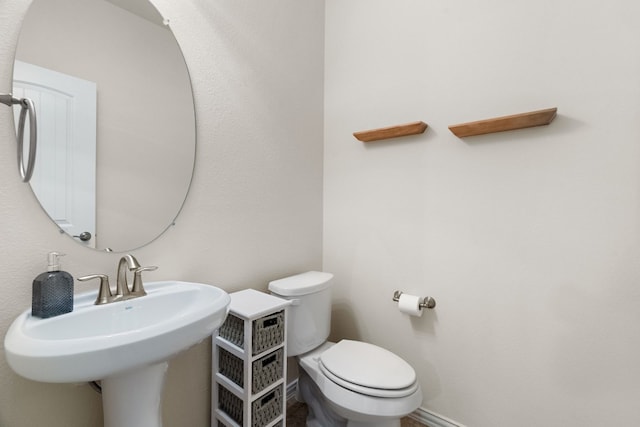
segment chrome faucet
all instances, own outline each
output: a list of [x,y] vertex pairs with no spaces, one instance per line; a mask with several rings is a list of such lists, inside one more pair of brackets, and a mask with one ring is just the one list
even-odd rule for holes
[[[133,255],[127,254],[120,259],[118,266],[117,279],[116,296],[120,296],[124,300],[138,297],[146,295],[146,291],[144,289],[142,279],[142,271],[154,271],[159,267],[155,266],[141,267],[138,261]],[[131,290],[129,288],[126,269],[133,272],[134,274],[133,284]]]
[[142,271],[153,271],[157,269],[157,266],[149,266],[145,267],[139,267],[134,270],[134,279],[131,291],[132,298],[143,296],[147,294],[143,287],[142,276]]
[[[110,287],[108,276],[104,275],[91,275],[78,278],[79,281],[85,281],[93,279],[100,279],[100,289],[95,304],[99,305],[118,301],[122,301],[146,295],[141,277],[143,271],[152,271],[157,269],[157,266],[141,267],[138,261],[133,255],[128,254],[120,258],[117,271],[116,293],[113,294]],[[133,272],[134,276],[132,289],[129,289],[127,278],[127,270]]]
[[100,279],[100,286],[99,290],[98,295],[94,304],[97,305],[106,304],[115,301],[114,296],[112,293],[110,288],[108,276],[100,274],[93,275],[89,275],[77,278],[78,281],[86,281],[94,279]]
[[127,280],[127,267],[129,271],[133,271],[141,267],[140,265],[134,256],[128,254],[120,258],[118,265],[117,273],[116,292],[116,296],[124,300],[132,298],[129,288]]

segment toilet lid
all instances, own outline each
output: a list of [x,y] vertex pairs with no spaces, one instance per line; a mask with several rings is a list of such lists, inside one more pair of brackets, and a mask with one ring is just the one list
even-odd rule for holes
[[[372,344],[356,341],[342,340],[322,353],[320,357],[321,366],[331,379],[343,386],[347,383],[355,386],[359,389],[365,388],[393,391],[411,392],[417,387],[415,371],[409,364],[392,352]],[[365,394],[375,395],[366,391]],[[356,391],[360,391],[348,386]]]

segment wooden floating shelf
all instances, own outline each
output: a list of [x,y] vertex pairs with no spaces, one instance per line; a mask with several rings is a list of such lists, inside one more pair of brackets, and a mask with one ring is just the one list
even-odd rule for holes
[[557,108],[551,108],[542,110],[507,116],[471,122],[449,126],[449,128],[457,137],[464,137],[492,133],[520,129],[537,126],[548,125],[556,116]]
[[427,129],[428,125],[422,121],[418,121],[405,124],[370,130],[357,132],[353,133],[354,137],[363,142],[369,142],[411,135],[421,134]]

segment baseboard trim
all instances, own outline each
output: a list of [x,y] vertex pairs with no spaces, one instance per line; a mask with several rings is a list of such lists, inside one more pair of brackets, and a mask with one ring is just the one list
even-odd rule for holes
[[297,392],[297,388],[298,380],[296,379],[288,384],[287,383],[286,392],[286,397],[287,403],[290,403],[293,399],[294,401]]
[[408,417],[421,423],[425,424],[429,427],[465,427],[464,425],[456,422],[441,415],[423,408],[419,408],[408,416]]
[[[408,417],[423,424],[425,424],[429,427],[467,427],[462,424],[453,421],[441,415],[423,408],[419,408],[415,411],[407,416]],[[288,384],[287,385],[286,389],[287,403],[289,403],[296,398],[298,380],[296,379]]]

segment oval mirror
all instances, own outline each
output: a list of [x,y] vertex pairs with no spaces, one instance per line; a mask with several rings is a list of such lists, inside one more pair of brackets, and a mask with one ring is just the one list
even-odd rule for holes
[[155,8],[145,0],[34,0],[25,17],[20,35],[14,68],[14,96],[31,98],[35,103],[38,120],[38,148],[35,171],[30,184],[43,209],[59,228],[83,245],[100,250],[127,251],[143,246],[162,234],[175,220],[185,200],[191,181],[195,158],[195,119],[190,79],[181,51],[171,31]]

